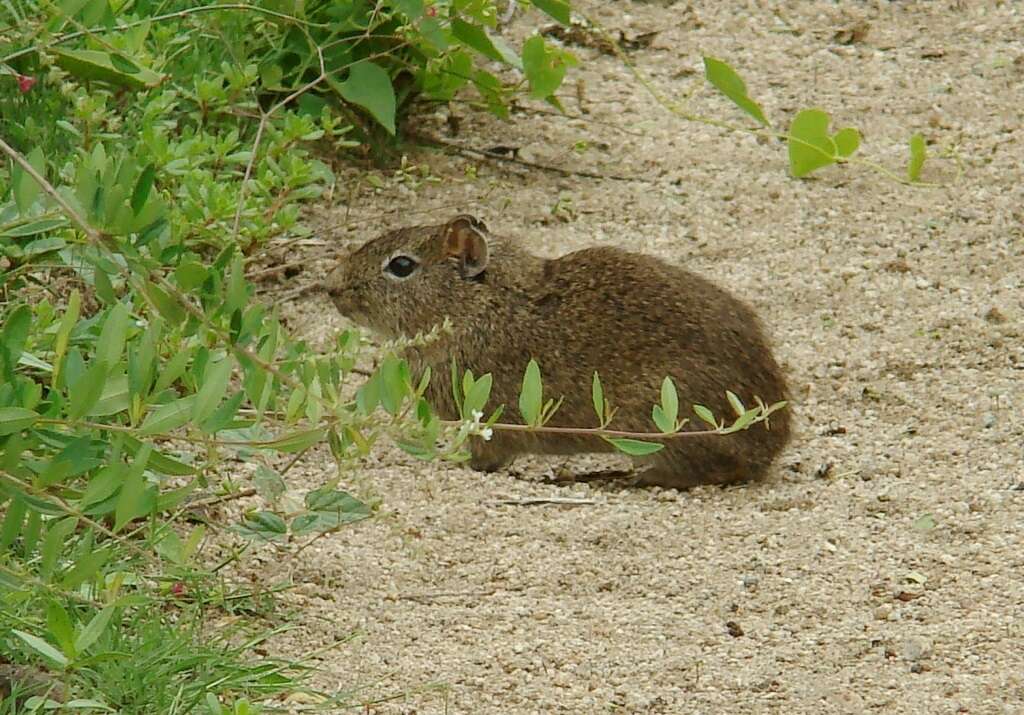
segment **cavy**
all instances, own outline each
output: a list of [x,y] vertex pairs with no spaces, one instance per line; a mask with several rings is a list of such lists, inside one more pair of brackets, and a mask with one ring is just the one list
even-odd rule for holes
[[[450,386],[451,358],[464,370],[494,375],[490,405],[505,404],[505,417],[518,422],[518,395],[525,366],[534,357],[542,369],[546,395],[565,398],[549,426],[596,427],[590,390],[593,372],[599,372],[607,400],[618,409],[609,429],[654,433],[651,412],[664,377],[671,375],[678,389],[681,415],[692,417],[684,430],[703,429],[690,412],[691,404],[704,404],[721,418],[733,414],[724,394],[730,389],[750,406],[758,396],[767,404],[785,399],[788,385],[751,308],[708,280],[655,258],[609,247],[587,248],[551,260],[533,255],[512,240],[493,236],[477,218],[461,214],[446,224],[398,229],[365,243],[339,262],[327,279],[327,290],[341,314],[389,337],[412,336],[451,318],[454,332],[425,348],[411,349],[406,356],[415,371],[431,366],[432,379],[427,396],[443,418],[458,417]],[[638,483],[680,488],[707,483],[721,484],[761,478],[790,437],[790,414],[785,408],[772,414],[768,421],[731,435],[685,436],[664,440],[664,450],[635,460],[642,468]],[[614,451],[611,445],[597,437],[547,433],[496,431],[491,440],[473,439],[471,467],[493,472],[521,453],[566,454]]]

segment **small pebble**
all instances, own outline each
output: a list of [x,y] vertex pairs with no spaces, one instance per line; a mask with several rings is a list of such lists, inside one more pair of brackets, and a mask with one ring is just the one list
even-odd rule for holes
[[931,654],[932,648],[932,644],[928,639],[920,637],[912,637],[904,641],[902,645],[902,657],[906,660],[914,662],[928,658]]

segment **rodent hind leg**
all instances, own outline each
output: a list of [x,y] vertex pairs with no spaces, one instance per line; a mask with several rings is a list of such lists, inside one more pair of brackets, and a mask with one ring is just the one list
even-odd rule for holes
[[635,467],[638,471],[635,483],[640,486],[659,486],[667,488],[686,489],[701,485],[714,484],[728,484],[747,480],[749,476],[745,475],[741,465],[733,455],[709,449],[699,448],[688,450],[668,450],[651,457],[633,459]]
[[508,466],[518,453],[502,448],[493,441],[488,442],[478,438],[473,438],[470,445],[471,456],[468,464],[474,470],[486,472],[496,472]]

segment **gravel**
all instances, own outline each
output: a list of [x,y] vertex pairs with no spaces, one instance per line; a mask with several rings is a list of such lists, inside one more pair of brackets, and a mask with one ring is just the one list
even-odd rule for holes
[[[315,215],[332,244],[366,239],[389,227],[477,212],[494,231],[516,236],[548,256],[606,242],[663,256],[719,281],[753,302],[764,316],[791,379],[798,436],[766,484],[731,488],[630,490],[613,484],[551,484],[552,473],[585,471],[599,460],[517,462],[510,472],[483,475],[455,465],[426,465],[386,446],[345,484],[355,492],[383,497],[383,515],[316,543],[298,559],[250,564],[252,578],[290,578],[296,585],[284,598],[293,628],[268,644],[276,654],[304,656],[348,633],[360,636],[316,657],[319,686],[356,691],[372,713],[1024,713],[1024,423],[1024,340],[1024,6],[1014,2],[848,3],[699,3],[574,3],[627,37],[660,29],[650,46],[629,56],[660,94],[689,99],[689,110],[743,124],[743,116],[701,82],[700,54],[725,58],[745,77],[750,92],[781,127],[800,108],[818,105],[865,136],[859,155],[903,175],[910,133],[921,130],[934,157],[955,146],[962,163],[932,159],[923,179],[947,185],[936,190],[904,187],[863,166],[824,169],[803,182],[788,178],[784,146],[672,117],[615,58],[585,48],[564,92],[569,119],[527,111],[507,125],[455,103],[461,133],[448,136],[445,108],[420,119],[422,129],[468,146],[517,145],[521,158],[574,170],[641,177],[637,182],[569,176],[411,148],[408,162],[428,167],[437,182],[387,179],[380,189],[347,174],[345,189]],[[290,324],[322,346],[345,324],[322,295],[310,295],[284,306]],[[323,453],[290,475],[294,487],[309,488],[334,476]],[[586,504],[522,504],[540,497],[578,498]],[[581,115],[574,84],[578,77],[588,114]]]

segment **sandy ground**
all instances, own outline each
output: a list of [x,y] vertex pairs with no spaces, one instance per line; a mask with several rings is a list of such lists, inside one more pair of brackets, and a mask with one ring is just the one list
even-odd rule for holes
[[[364,709],[374,713],[1024,713],[1024,339],[1024,4],[1012,2],[850,2],[758,3],[577,2],[626,38],[660,29],[650,46],[629,55],[656,89],[701,113],[742,123],[742,116],[701,82],[701,54],[729,60],[780,127],[799,109],[818,105],[864,133],[861,155],[902,174],[911,131],[925,132],[935,152],[957,145],[965,173],[953,187],[929,190],[903,187],[863,167],[825,169],[806,182],[788,178],[784,146],[676,119],[660,107],[617,59],[586,48],[564,92],[569,118],[524,112],[508,125],[456,105],[461,131],[450,136],[444,110],[420,119],[423,129],[466,146],[516,145],[525,160],[638,181],[565,176],[426,150],[410,154],[437,182],[383,173],[384,188],[346,187],[318,217],[331,244],[370,238],[387,227],[441,221],[466,210],[549,256],[605,242],[663,256],[728,285],[762,311],[792,382],[799,435],[765,484],[678,492],[623,489],[614,485],[552,484],[552,473],[587,467],[522,459],[508,472],[487,476],[453,465],[425,465],[388,446],[369,459],[357,482],[384,498],[383,515],[320,542],[290,569],[296,588],[286,598],[296,628],[273,644],[279,654],[304,654],[354,630],[359,638],[322,656],[317,682],[327,689],[358,690],[362,701],[405,694]],[[346,325],[323,296],[313,294],[286,306],[291,325],[321,343]],[[327,458],[305,466],[298,487],[309,488],[332,475]],[[543,495],[590,499],[580,506],[498,504]],[[925,180],[952,182],[956,164],[936,161],[926,166]],[[293,280],[316,279],[325,263]],[[574,89],[582,81],[585,116]]]

